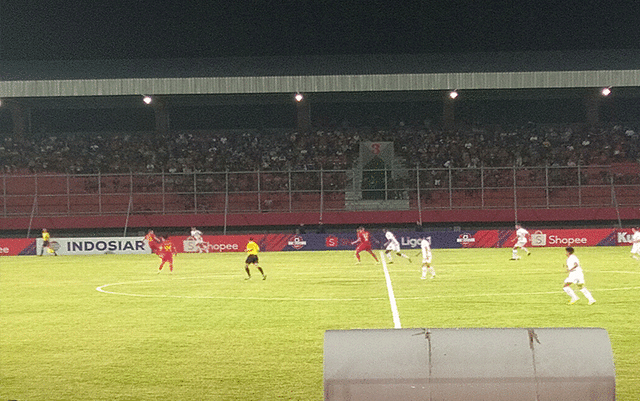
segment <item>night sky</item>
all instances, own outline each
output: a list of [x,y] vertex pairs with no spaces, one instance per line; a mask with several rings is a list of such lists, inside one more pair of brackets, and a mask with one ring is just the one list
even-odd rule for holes
[[285,0],[269,1],[175,1],[5,0],[0,3],[0,60],[52,60],[150,58],[197,58],[237,56],[285,56],[339,54],[400,54],[501,51],[617,49],[640,48],[640,6],[636,0],[609,2],[586,0],[578,1],[433,1],[289,1]]

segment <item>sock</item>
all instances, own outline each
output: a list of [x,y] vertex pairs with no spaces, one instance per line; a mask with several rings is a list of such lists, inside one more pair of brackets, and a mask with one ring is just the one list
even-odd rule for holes
[[432,277],[435,277],[436,274],[434,269],[433,267],[429,267],[428,269],[430,272]]
[[256,266],[260,273],[264,276],[264,273],[261,267],[257,266]]
[[515,250],[512,250],[512,258],[516,258],[517,256],[517,250],[513,249]]
[[245,267],[245,270],[248,276],[251,277],[250,271],[248,267]]
[[426,278],[427,271],[427,267],[423,266],[422,269],[422,277],[425,278]]
[[575,293],[572,288],[567,286],[568,287],[563,287],[563,290],[573,299],[574,299],[578,298],[576,294]]
[[580,289],[580,292],[590,301],[595,301],[591,294],[586,287],[584,287]]

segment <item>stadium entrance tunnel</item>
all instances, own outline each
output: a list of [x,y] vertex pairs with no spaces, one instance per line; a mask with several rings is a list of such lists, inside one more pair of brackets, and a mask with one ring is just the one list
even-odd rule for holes
[[466,328],[462,329],[412,329],[338,330],[325,332],[324,347],[324,400],[420,400],[513,401],[524,400],[607,401],[615,399],[615,370],[611,345],[607,332],[599,328]]

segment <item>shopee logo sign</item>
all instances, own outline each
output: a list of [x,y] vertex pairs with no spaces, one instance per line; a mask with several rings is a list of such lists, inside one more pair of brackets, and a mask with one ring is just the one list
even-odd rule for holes
[[567,238],[559,237],[554,235],[550,235],[552,236],[549,236],[549,243],[553,245],[554,244],[559,244],[563,245],[570,246],[574,244],[586,244],[587,242],[587,238]]

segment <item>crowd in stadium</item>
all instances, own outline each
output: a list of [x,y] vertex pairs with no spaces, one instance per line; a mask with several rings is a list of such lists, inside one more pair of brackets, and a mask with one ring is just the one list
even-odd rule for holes
[[640,158],[639,136],[636,126],[616,125],[596,128],[577,125],[543,126],[532,124],[516,127],[468,127],[451,131],[428,126],[398,124],[393,128],[382,129],[360,128],[315,128],[308,135],[289,130],[263,132],[258,130],[235,131],[194,131],[172,132],[164,137],[149,133],[64,133],[28,135],[21,138],[9,135],[5,136],[0,144],[0,160],[5,173],[18,172],[102,173],[155,172],[228,171],[349,169],[358,155],[360,141],[394,141],[396,155],[403,157],[407,165],[428,168],[464,167],[541,166],[606,165],[619,162],[636,161]]

